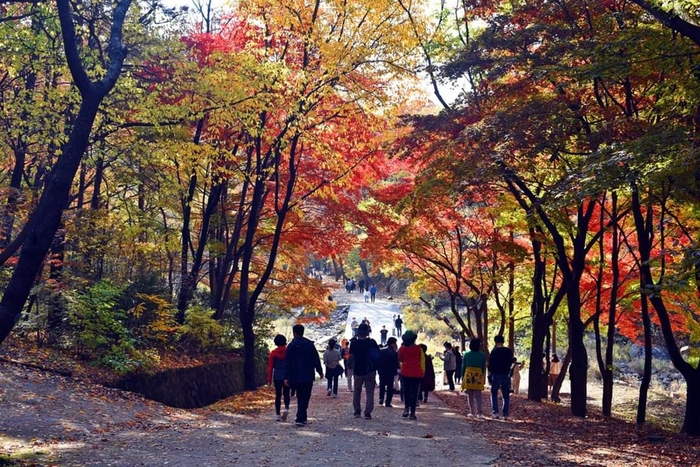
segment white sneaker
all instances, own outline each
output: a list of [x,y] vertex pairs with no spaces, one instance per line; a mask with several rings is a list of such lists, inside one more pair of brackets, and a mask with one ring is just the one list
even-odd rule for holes
[[472,418],[475,416],[471,413],[468,413],[467,416],[468,418]]
[[276,416],[276,421],[279,422],[281,421],[281,416],[279,415]]
[[478,419],[482,419],[483,420],[485,418],[483,414],[478,414],[477,417]]
[[501,418],[500,414],[496,413],[494,413],[493,415],[492,413],[492,418],[495,419],[499,419]]

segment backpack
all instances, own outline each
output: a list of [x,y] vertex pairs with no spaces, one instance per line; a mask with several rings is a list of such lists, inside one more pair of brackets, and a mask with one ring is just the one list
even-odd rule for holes
[[376,345],[370,347],[367,354],[367,367],[368,371],[375,371],[378,369],[378,365],[380,357],[380,351],[379,347],[375,344]]

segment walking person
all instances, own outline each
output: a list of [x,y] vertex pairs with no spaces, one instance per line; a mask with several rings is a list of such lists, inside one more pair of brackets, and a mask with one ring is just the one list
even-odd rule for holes
[[510,370],[513,358],[513,354],[511,350],[504,346],[504,338],[501,334],[494,337],[495,346],[490,355],[488,365],[489,374],[491,386],[491,396],[492,414],[494,418],[500,418],[498,400],[498,392],[500,388],[503,401],[502,412],[503,418],[507,420],[509,415],[510,377]]
[[375,284],[372,284],[369,289],[370,293],[370,300],[372,304],[373,302],[374,304],[376,295],[377,289],[377,288]]
[[382,328],[380,331],[380,345],[383,346],[387,345],[387,341],[388,331],[386,328],[386,326],[382,326]]
[[462,378],[463,372],[460,371],[462,367],[462,355],[460,352],[460,346],[453,346],[453,353],[455,354],[456,370],[454,376],[455,376],[454,380],[456,384],[460,384]]
[[369,420],[374,407],[374,392],[376,384],[376,368],[379,357],[379,348],[376,342],[372,339],[368,338],[369,332],[369,326],[363,322],[358,328],[357,333],[357,337],[351,340],[350,345],[350,353],[354,358],[354,385],[353,400],[354,418],[360,418],[363,412],[361,406],[362,390],[363,386],[365,387],[366,399],[364,413],[364,418]]
[[476,338],[469,341],[469,351],[465,352],[462,361],[461,371],[463,376],[461,388],[466,391],[468,411],[467,416],[470,417],[484,418],[482,408],[482,394],[485,386],[486,364],[486,355],[480,350],[481,344],[480,339]]
[[416,409],[418,400],[418,396],[421,380],[425,371],[425,354],[421,348],[416,345],[417,336],[412,330],[407,330],[402,336],[402,344],[398,351],[398,357],[400,366],[401,378],[401,386],[403,394],[404,408],[403,417],[416,421]]
[[511,380],[511,392],[515,394],[519,394],[519,390],[521,378],[520,369],[521,371],[522,364],[517,361],[517,358],[514,357],[512,363],[510,372]]
[[447,382],[450,392],[455,390],[454,376],[456,369],[456,358],[452,349],[452,344],[449,342],[444,342],[444,351],[441,356],[438,352],[438,356],[443,362],[443,370],[446,376]]
[[548,378],[548,391],[551,393],[554,385],[560,373],[562,368],[562,364],[560,360],[556,354],[553,354],[550,363],[550,368]]
[[387,346],[381,349],[378,366],[379,380],[379,406],[383,405],[386,407],[392,407],[391,403],[394,390],[394,382],[399,366],[397,347],[397,339],[391,336],[388,340]]
[[353,386],[354,364],[354,359],[350,353],[349,342],[347,339],[343,339],[342,342],[341,355],[343,359],[344,363],[344,369],[347,382],[348,391],[353,393]]
[[[277,421],[286,421],[288,414],[290,403],[290,388],[284,384],[285,376],[285,360],[287,347],[286,345],[287,341],[285,335],[277,334],[274,339],[274,343],[277,347],[271,352],[268,359],[267,374],[267,381],[268,385],[274,382],[275,394],[275,409]],[[282,398],[284,398],[284,412],[281,412]]]
[[418,344],[424,353],[425,357],[425,368],[423,377],[420,384],[420,389],[418,398],[418,402],[422,402],[427,403],[429,393],[435,390],[435,374],[433,362],[433,357],[427,353],[427,344]]
[[306,425],[308,420],[307,413],[314,382],[315,378],[314,371],[317,371],[320,377],[323,378],[323,371],[318,353],[312,341],[303,337],[305,328],[300,323],[292,327],[294,337],[287,347],[285,362],[285,385],[295,390],[297,395],[297,412],[295,422],[296,426],[302,427]]
[[342,358],[340,352],[336,347],[336,341],[332,339],[328,342],[328,346],[323,355],[323,361],[326,368],[326,377],[328,381],[327,388],[327,396],[337,398],[338,386],[338,379],[343,369],[340,363]]
[[397,315],[395,320],[394,322],[397,334],[397,336],[402,336],[403,331],[402,330],[403,320],[402,320],[400,315]]

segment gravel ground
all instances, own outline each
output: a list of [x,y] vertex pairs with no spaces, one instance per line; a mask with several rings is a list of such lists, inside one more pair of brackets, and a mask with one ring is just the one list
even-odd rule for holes
[[437,460],[442,465],[491,465],[499,455],[462,417],[436,398],[418,408],[418,421],[402,419],[398,400],[394,401],[395,408],[376,407],[371,420],[352,418],[351,396],[341,378],[342,387],[336,400],[325,396],[325,381],[316,380],[309,413],[310,424],[302,428],[294,427],[292,412],[287,422],[275,422],[273,409],[253,416],[210,411],[173,409],[131,394],[69,379],[12,364],[0,363],[0,454],[27,455],[24,465],[45,466],[261,466],[274,465],[297,466],[325,466],[332,461],[360,466],[393,466],[430,465]]

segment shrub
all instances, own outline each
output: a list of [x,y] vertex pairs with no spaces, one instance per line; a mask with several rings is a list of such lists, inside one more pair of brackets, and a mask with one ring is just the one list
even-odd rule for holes
[[209,350],[221,347],[226,330],[224,326],[213,318],[213,310],[197,305],[188,308],[186,312],[184,325],[181,328],[181,340],[184,344],[200,350]]
[[100,359],[110,352],[113,347],[133,346],[133,340],[128,329],[123,324],[125,317],[124,312],[115,308],[122,290],[107,281],[100,281],[81,293],[67,293],[67,310],[68,320],[72,331],[76,354],[89,358]]

